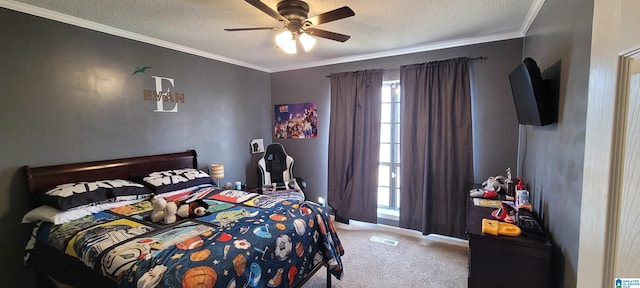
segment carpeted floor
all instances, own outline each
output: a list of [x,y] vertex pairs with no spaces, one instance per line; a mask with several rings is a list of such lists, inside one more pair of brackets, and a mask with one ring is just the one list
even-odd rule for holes
[[[407,287],[467,287],[467,281],[468,271],[467,267],[468,251],[467,247],[430,239],[419,234],[387,226],[373,225],[348,225],[340,223],[335,223],[338,234],[345,250],[345,254],[342,258],[344,269],[344,274],[341,281],[332,276],[332,287],[390,287],[394,288]],[[307,282],[304,288],[317,288],[326,287],[326,270],[323,268]],[[398,241],[396,246],[370,241],[371,236],[375,236]]]

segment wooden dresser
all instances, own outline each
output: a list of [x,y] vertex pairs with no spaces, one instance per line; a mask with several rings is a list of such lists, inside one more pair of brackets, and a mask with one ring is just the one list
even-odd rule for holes
[[530,287],[541,288],[549,286],[549,277],[551,244],[546,240],[537,239],[523,235],[516,237],[503,236],[483,235],[481,228],[481,223],[483,218],[493,219],[490,213],[496,208],[490,208],[475,206],[470,198],[467,202],[467,220],[466,227],[469,245],[469,261],[468,265],[469,271],[468,286],[473,288],[480,287],[490,287],[494,288],[509,287]]

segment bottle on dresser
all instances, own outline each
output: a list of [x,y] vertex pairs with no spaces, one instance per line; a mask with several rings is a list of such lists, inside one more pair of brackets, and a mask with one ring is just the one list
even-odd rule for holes
[[515,191],[516,189],[515,184],[512,177],[511,170],[510,168],[507,168],[506,173],[507,171],[507,178],[506,182],[507,186],[507,190],[506,195],[509,196],[514,197],[514,201],[515,199]]
[[516,207],[520,207],[521,204],[525,204],[529,203],[529,191],[527,191],[527,188],[522,178],[523,177],[519,177],[519,181],[516,187],[515,203]]

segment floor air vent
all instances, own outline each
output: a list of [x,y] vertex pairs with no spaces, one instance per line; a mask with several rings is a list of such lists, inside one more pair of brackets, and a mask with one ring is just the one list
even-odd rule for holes
[[376,242],[392,246],[397,246],[399,242],[400,241],[388,239],[376,236],[372,236],[370,239],[370,241]]

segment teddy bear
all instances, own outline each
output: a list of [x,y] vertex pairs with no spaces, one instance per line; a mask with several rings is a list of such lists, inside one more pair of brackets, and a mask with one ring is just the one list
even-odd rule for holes
[[166,199],[159,197],[155,197],[151,199],[152,206],[151,219],[152,222],[157,223],[171,224],[176,222],[177,220],[185,218],[205,216],[208,205],[204,200],[199,199],[189,203],[182,203],[178,201],[167,201]]
[[161,222],[167,224],[171,224],[177,221],[176,213],[177,215],[178,208],[177,204],[173,201],[167,201],[166,199],[158,197],[151,198],[152,208],[151,217],[151,221],[155,223]]

